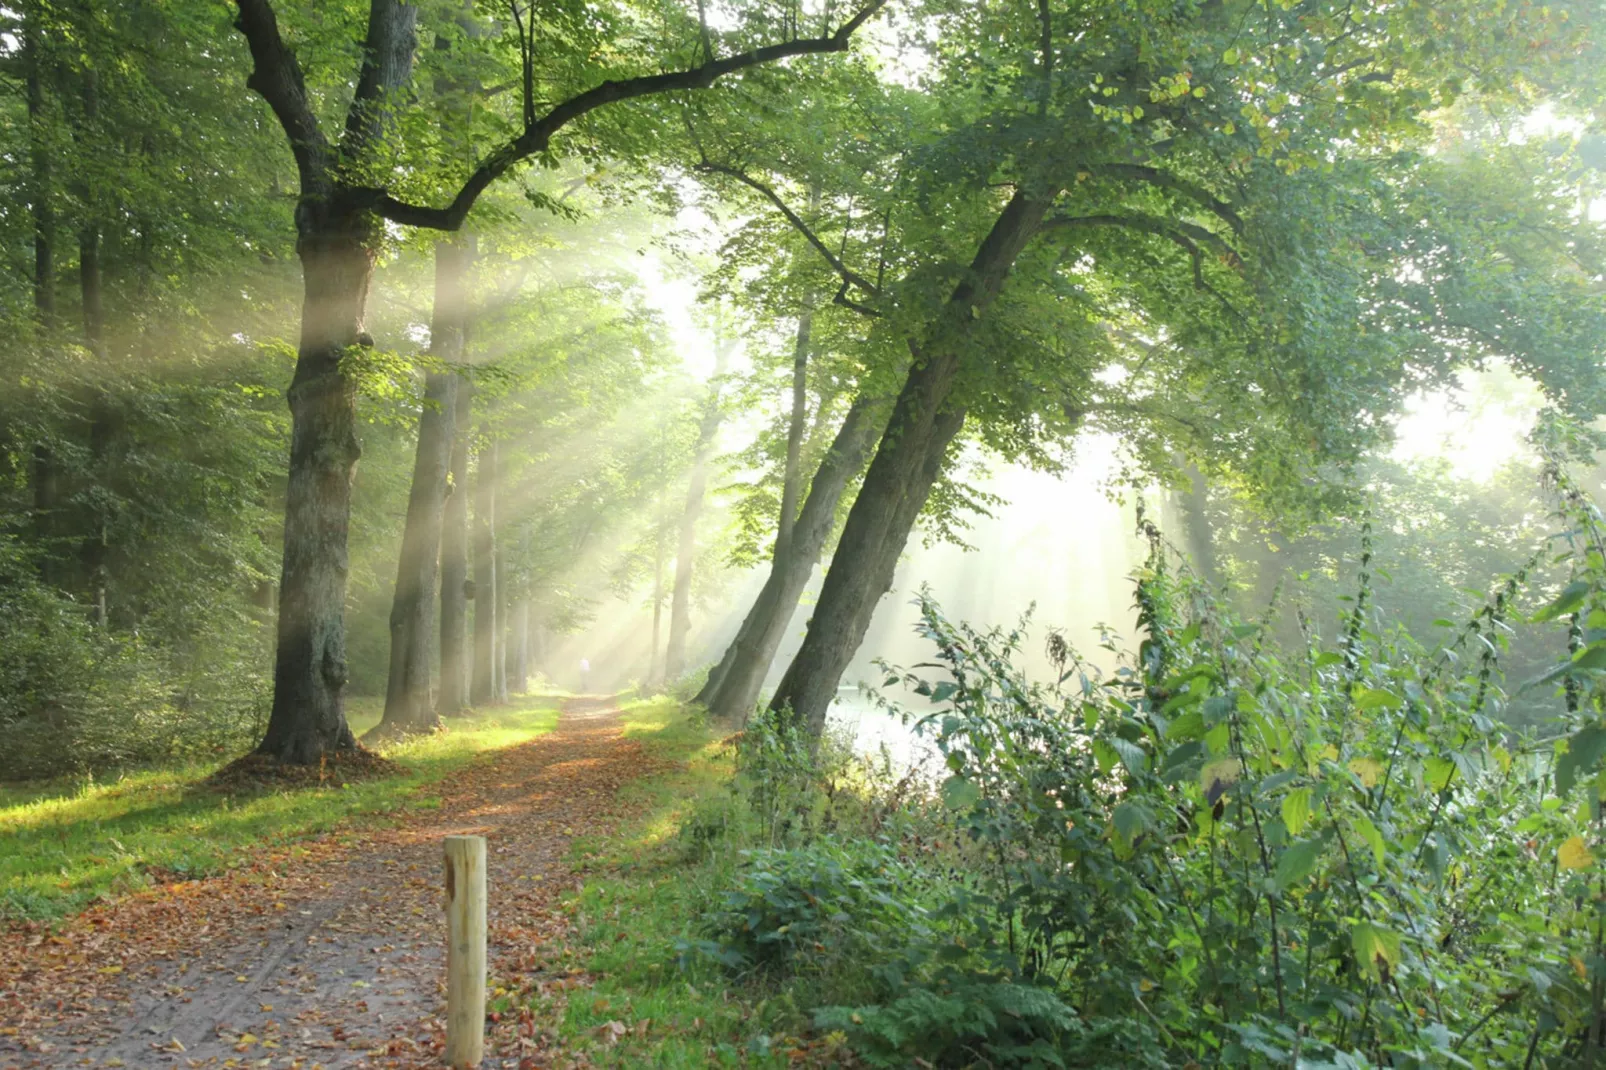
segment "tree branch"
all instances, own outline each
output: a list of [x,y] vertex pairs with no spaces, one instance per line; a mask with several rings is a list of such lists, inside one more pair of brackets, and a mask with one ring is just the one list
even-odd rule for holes
[[1206,244],[1217,250],[1234,267],[1242,263],[1235,250],[1217,235],[1205,228],[1181,221],[1165,220],[1139,215],[1097,214],[1085,216],[1059,216],[1045,220],[1043,231],[1096,226],[1112,226],[1125,228],[1161,237],[1176,244],[1189,254],[1196,289],[1211,294],[1231,316],[1247,326],[1248,320],[1228,299],[1205,280],[1202,269],[1203,253],[1199,245]]
[[843,281],[843,294],[839,294],[838,304],[849,284],[872,296],[880,296],[880,289],[867,278],[847,266],[784,201],[771,187],[737,168],[704,160],[694,168],[700,172],[721,174],[733,178],[757,192],[777,208],[793,228],[813,246]]
[[1091,167],[1092,173],[1122,179],[1132,179],[1179,192],[1202,205],[1229,225],[1234,232],[1241,235],[1244,229],[1244,222],[1231,204],[1217,197],[1206,188],[1153,167],[1136,164],[1110,164]]
[[294,54],[282,40],[270,0],[236,0],[238,15],[235,24],[248,43],[254,67],[245,85],[264,99],[274,113],[286,135],[296,162],[303,192],[315,189],[324,183],[330,158],[330,147],[319,127],[307,96],[303,74]]
[[869,0],[857,13],[830,35],[775,43],[678,71],[606,81],[556,105],[516,137],[488,155],[464,183],[450,204],[440,209],[413,205],[396,200],[384,191],[375,191],[375,209],[387,219],[401,224],[444,230],[459,229],[481,193],[493,182],[519,162],[546,150],[553,136],[567,124],[605,105],[677,90],[705,89],[726,75],[794,56],[827,54],[847,51],[853,34],[889,1]]
[[361,67],[355,92],[346,116],[346,126],[342,141],[342,155],[349,160],[362,159],[371,144],[381,136],[390,102],[388,98],[404,85],[410,77],[416,45],[415,31],[417,7],[395,0],[370,0],[370,11]]

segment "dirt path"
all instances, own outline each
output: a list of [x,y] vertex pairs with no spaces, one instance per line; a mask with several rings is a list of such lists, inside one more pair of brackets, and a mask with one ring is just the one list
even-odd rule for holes
[[[0,934],[0,1068],[93,1067],[435,1067],[442,1042],[443,978],[440,839],[445,834],[483,834],[489,840],[490,935],[493,987],[557,998],[586,979],[559,946],[567,925],[558,898],[577,881],[565,862],[573,835],[605,830],[626,814],[617,787],[661,767],[621,733],[611,703],[573,700],[553,732],[460,770],[443,784],[441,809],[415,812],[397,827],[327,836],[214,879],[171,885],[90,910],[54,935],[20,932]],[[486,1067],[548,1066],[553,1057],[538,1023],[526,1013],[493,1026]]]

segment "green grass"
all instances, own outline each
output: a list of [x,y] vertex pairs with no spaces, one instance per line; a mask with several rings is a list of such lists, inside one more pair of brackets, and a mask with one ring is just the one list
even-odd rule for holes
[[[808,1021],[787,992],[744,991],[713,965],[701,960],[682,961],[678,943],[697,936],[694,927],[723,868],[735,860],[694,858],[679,833],[684,823],[701,810],[717,807],[726,794],[731,770],[731,756],[716,736],[668,698],[631,703],[625,707],[626,736],[641,740],[652,755],[681,763],[677,769],[638,782],[624,789],[644,805],[643,816],[612,836],[582,838],[573,845],[575,865],[589,877],[572,904],[578,923],[578,955],[597,981],[592,989],[571,997],[558,1031],[566,1049],[586,1050],[599,1065],[693,1068],[709,1066],[785,1066],[793,1035]],[[628,1030],[612,1042],[606,1035],[612,1021]]]
[[[235,798],[193,790],[216,766],[196,765],[131,773],[111,782],[63,781],[0,788],[0,917],[49,919],[75,913],[101,896],[131,891],[149,884],[153,878],[196,878],[239,866],[258,851],[288,844],[343,826],[382,820],[402,809],[439,804],[429,788],[480,754],[516,745],[551,730],[557,721],[557,699],[533,695],[508,708],[451,720],[451,730],[381,749],[408,768],[407,776],[342,786]],[[378,700],[353,700],[348,718],[358,736],[379,720]]]

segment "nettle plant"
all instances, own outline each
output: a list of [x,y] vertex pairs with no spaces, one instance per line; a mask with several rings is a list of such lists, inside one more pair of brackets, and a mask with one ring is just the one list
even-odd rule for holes
[[[1606,783],[1606,546],[1597,509],[1569,478],[1560,459],[1569,443],[1552,428],[1546,472],[1565,531],[1525,568],[1502,580],[1487,601],[1435,651],[1376,623],[1369,548],[1360,557],[1360,589],[1331,641],[1302,626],[1303,641],[1280,650],[1267,620],[1240,622],[1172,564],[1159,538],[1136,582],[1142,645],[1113,675],[1099,674],[1056,636],[1049,643],[1061,675],[1051,684],[1029,682],[1016,666],[1023,630],[982,632],[947,620],[927,597],[922,624],[948,679],[902,678],[945,707],[922,721],[948,763],[940,796],[976,855],[933,918],[950,924],[954,947],[1001,978],[1048,987],[1088,1025],[1122,1021],[1122,1031],[1079,1029],[1063,1039],[1067,1064],[1118,1057],[1106,1047],[1119,1035],[1124,1065],[1487,1066],[1591,1065],[1601,1056],[1606,975],[1606,836],[1601,801]],[[1551,672],[1528,684],[1566,696],[1564,731],[1547,739],[1516,735],[1502,723],[1501,655],[1512,628],[1566,619],[1571,648]],[[1535,565],[1571,566],[1571,582],[1537,614],[1518,613]],[[1103,1050],[1074,1052],[1095,1033]]]

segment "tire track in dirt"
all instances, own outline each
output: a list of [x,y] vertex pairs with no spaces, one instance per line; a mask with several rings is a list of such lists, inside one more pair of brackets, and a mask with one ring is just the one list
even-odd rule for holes
[[[555,731],[471,764],[442,782],[440,809],[413,811],[394,827],[323,836],[219,877],[155,889],[94,908],[68,922],[57,934],[15,931],[0,936],[0,1067],[32,1070],[57,1067],[409,1067],[435,1065],[443,1039],[444,970],[440,838],[454,833],[488,837],[492,985],[556,1000],[587,980],[563,953],[567,921],[558,900],[578,882],[566,861],[572,836],[607,831],[628,813],[616,795],[620,786],[667,767],[624,737],[610,699],[567,702]],[[548,1039],[527,1013],[496,1027],[485,1066],[547,1065]]]

